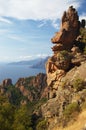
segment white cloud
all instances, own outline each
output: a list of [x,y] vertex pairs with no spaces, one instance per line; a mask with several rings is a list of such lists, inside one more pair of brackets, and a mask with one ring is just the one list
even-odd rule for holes
[[0,0],[0,16],[7,16],[14,17],[20,19],[27,19],[40,20],[47,19],[45,20],[49,19],[53,20],[61,17],[62,14],[64,10],[65,10],[71,5],[72,5],[77,8],[80,6],[81,2],[78,0],[53,0],[55,1],[51,0],[8,0],[10,1],[4,0]]
[[50,56],[47,54],[37,54],[36,57],[39,58],[44,58]]
[[45,58],[52,55],[48,54],[50,55],[46,54],[37,54],[33,55],[26,55],[17,57],[18,62],[20,60],[30,60],[38,58]]
[[11,39],[23,42],[25,41],[22,37],[15,35],[8,35],[7,37]]
[[7,61],[11,58],[8,56],[2,56],[4,57],[0,56],[0,60]]
[[57,29],[59,29],[60,24],[55,20],[52,21],[52,26]]
[[18,59],[21,60],[28,60],[32,59],[32,55],[27,55],[25,56],[19,56]]
[[5,29],[0,29],[0,35],[5,34],[11,32],[9,30]]
[[39,28],[43,27],[46,23],[46,20],[43,20],[42,23],[39,24],[38,27]]
[[3,22],[8,24],[12,24],[13,23],[9,20],[5,18],[1,17],[0,18],[0,22]]
[[32,60],[32,56],[31,55],[27,55],[25,56],[16,56],[18,57],[14,56],[15,57],[11,56],[0,56],[0,60],[3,61],[8,62],[6,61],[11,62],[17,61],[28,60]]

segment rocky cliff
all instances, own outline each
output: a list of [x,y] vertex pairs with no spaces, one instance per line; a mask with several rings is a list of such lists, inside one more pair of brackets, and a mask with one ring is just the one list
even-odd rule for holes
[[[7,95],[8,98],[9,96],[9,101],[13,96],[14,94],[15,96],[14,98],[18,95],[17,94],[21,96],[22,97],[20,98],[25,100],[21,100],[21,104],[22,103],[24,102],[25,104],[28,100],[28,102],[31,101],[29,102],[38,101],[44,98],[46,98],[47,100],[48,96],[48,89],[46,79],[46,74],[40,73],[38,74],[36,75],[38,76],[33,76],[25,78],[19,78],[15,85],[12,84],[12,80],[11,79],[7,79],[3,80],[1,84],[0,85],[0,95]],[[17,93],[15,92],[16,90],[17,92]],[[12,99],[14,100],[16,99]]]
[[[86,103],[86,72],[85,74],[86,68],[86,57],[85,52],[86,40],[83,43],[83,37],[81,33],[80,32],[81,28],[83,30],[85,30],[84,39],[86,39],[86,34],[85,24],[85,20],[82,20],[82,22],[79,21],[79,17],[77,12],[75,8],[72,7],[74,6],[70,6],[68,10],[64,12],[61,20],[61,24],[60,29],[51,40],[53,44],[55,44],[52,48],[53,53],[52,57],[49,58],[46,64],[47,82],[49,90],[48,95],[49,100],[48,101],[45,105],[42,106],[42,114],[48,122],[48,129],[50,130],[54,129],[53,128],[56,124],[59,125],[61,124],[63,127],[66,126],[69,120],[74,117],[75,120],[75,117],[71,114],[77,113],[79,113],[82,108],[83,104]],[[74,113],[72,111],[74,108]]]
[[[79,32],[81,23],[80,25],[80,23],[78,15],[76,10],[71,6],[72,7],[69,7],[68,11],[64,13],[61,20],[61,24],[60,31],[56,33],[56,35],[50,40],[56,45],[52,47],[52,49],[54,53],[52,57],[48,59],[48,62],[46,64],[47,80],[48,85],[51,90],[51,91],[55,89],[57,90],[61,80],[70,69],[81,64],[81,62],[86,60],[86,56],[84,55],[82,55],[82,48],[78,47],[80,46],[84,47],[84,43],[81,42],[80,43],[78,38],[80,37]],[[49,97],[52,98],[52,96]],[[77,43],[78,41],[78,45]]]
[[35,101],[39,100],[43,98],[47,98],[48,93],[48,89],[46,79],[46,75],[42,73],[40,73],[36,76],[34,76],[27,78],[20,78],[17,82],[15,86],[17,88],[18,88],[23,95],[23,96],[27,97],[29,101]]

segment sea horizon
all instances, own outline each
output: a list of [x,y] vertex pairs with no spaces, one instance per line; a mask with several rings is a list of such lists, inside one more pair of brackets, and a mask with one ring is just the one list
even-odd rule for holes
[[19,78],[23,78],[33,76],[35,76],[39,73],[45,73],[45,69],[41,68],[32,68],[28,66],[30,65],[11,65],[3,63],[0,63],[0,84],[1,84],[3,80],[11,78],[9,79],[11,79],[13,84],[15,84],[18,80]]

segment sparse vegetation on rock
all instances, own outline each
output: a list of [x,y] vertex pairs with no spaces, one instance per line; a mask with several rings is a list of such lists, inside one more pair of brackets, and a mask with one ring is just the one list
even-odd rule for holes
[[63,16],[62,16],[60,29],[51,40],[53,44],[55,44],[52,48],[53,52],[54,52],[53,56],[49,58],[46,64],[47,82],[49,89],[49,94],[48,92],[49,98],[48,102],[44,105],[42,107],[42,113],[44,117],[48,120],[48,125],[49,130],[52,130],[54,126],[58,126],[62,125],[63,126],[67,126],[71,121],[73,122],[72,118],[73,119],[76,120],[76,118],[85,105],[86,100],[85,93],[86,95],[85,89],[86,91],[86,72],[85,74],[86,66],[86,57],[85,53],[86,47],[86,35],[85,20],[79,21],[79,17],[77,12],[75,8],[72,7],[74,6],[70,6],[68,10],[64,12]]

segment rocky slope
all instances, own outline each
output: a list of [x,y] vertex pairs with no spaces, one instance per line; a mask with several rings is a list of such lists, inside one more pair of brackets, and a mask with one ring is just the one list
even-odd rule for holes
[[[75,8],[72,7],[74,6],[70,6],[68,10],[64,12],[61,21],[61,25],[60,29],[51,40],[55,45],[52,47],[52,51],[54,52],[52,57],[49,58],[46,64],[47,82],[49,90],[48,95],[49,100],[48,101],[46,104],[41,107],[43,117],[48,121],[48,129],[51,130],[52,130],[55,125],[60,126],[60,125],[64,127],[72,120],[76,120],[77,115],[78,115],[83,108],[83,105],[86,104],[86,58],[85,51],[84,51],[86,47],[86,37],[85,20],[79,21],[79,17],[77,12]],[[82,32],[80,35],[80,30],[85,30],[84,37],[85,40],[83,40],[83,37]],[[86,105],[85,108],[86,110]]]
[[54,129],[51,130],[85,130],[86,128],[86,110],[82,112],[81,112],[76,120],[73,124],[67,125],[69,126],[65,128],[59,127],[56,126]]

